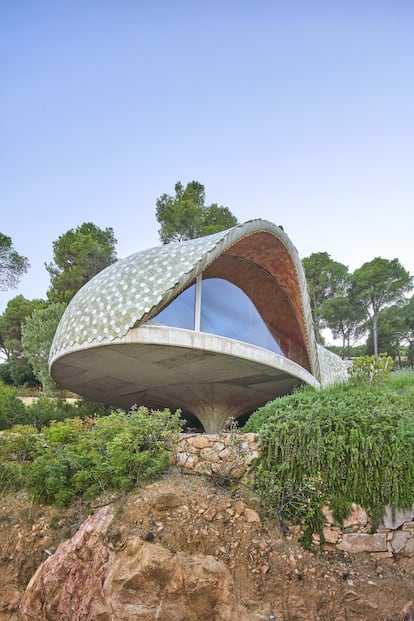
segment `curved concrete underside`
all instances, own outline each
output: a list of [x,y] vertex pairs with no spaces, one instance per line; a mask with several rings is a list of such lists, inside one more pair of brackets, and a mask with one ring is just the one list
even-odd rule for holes
[[205,333],[148,324],[129,330],[125,336],[107,342],[89,343],[82,347],[66,350],[64,355],[56,357],[51,366],[51,374],[56,382],[90,399],[127,409],[135,404],[155,408],[181,409],[191,413],[199,419],[206,432],[219,431],[229,416],[236,418],[251,412],[275,397],[289,393],[296,386],[306,384],[319,388],[319,383],[312,374],[293,361],[264,349],[238,341]]

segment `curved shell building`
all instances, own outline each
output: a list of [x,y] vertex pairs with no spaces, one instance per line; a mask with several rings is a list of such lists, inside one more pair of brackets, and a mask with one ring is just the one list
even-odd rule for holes
[[206,432],[219,431],[229,416],[236,418],[246,415],[273,398],[288,393],[296,386],[307,384],[316,387],[343,380],[346,373],[339,358],[316,344],[305,277],[297,251],[281,228],[264,220],[254,220],[208,237],[160,246],[136,253],[106,268],[85,285],[70,302],[57,329],[50,353],[50,374],[58,384],[90,399],[126,409],[135,404],[156,408],[181,409],[197,418]]

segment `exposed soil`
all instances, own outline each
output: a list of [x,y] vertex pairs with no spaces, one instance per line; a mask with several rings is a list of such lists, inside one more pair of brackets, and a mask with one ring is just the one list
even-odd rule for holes
[[[295,533],[283,535],[276,524],[266,519],[257,498],[245,491],[234,495],[197,476],[170,474],[162,480],[123,497],[106,497],[93,502],[94,506],[111,502],[115,508],[115,518],[110,527],[109,537],[113,546],[118,547],[132,534],[145,540],[161,544],[173,552],[210,555],[225,562],[234,577],[235,595],[252,614],[252,619],[266,619],[273,610],[277,621],[297,620],[342,621],[394,621],[402,619],[402,610],[407,601],[414,599],[414,560],[410,558],[375,560],[366,553],[351,556],[346,553],[312,553],[302,550]],[[0,621],[11,620],[30,579],[41,562],[54,553],[59,542],[75,533],[91,509],[91,505],[79,502],[65,509],[33,505],[25,494],[11,496],[2,495],[0,499]]]

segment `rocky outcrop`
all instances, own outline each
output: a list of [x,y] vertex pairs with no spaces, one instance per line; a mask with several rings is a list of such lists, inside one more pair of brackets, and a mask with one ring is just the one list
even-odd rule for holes
[[[84,521],[74,535],[47,551],[51,554],[38,569],[28,585],[19,606],[17,600],[23,589],[13,590],[15,580],[10,580],[8,589],[1,590],[8,599],[0,620],[41,621],[150,621],[266,621],[272,611],[277,621],[295,618],[299,621],[372,621],[400,618],[404,606],[412,597],[412,560],[406,556],[397,564],[392,557],[373,562],[373,555],[343,552],[315,555],[298,546],[294,531],[283,537],[273,522],[265,518],[253,495],[235,496],[199,477],[173,475],[128,495],[112,498],[110,505],[95,508],[95,513]],[[32,542],[32,553],[50,530],[42,517],[34,524],[37,535]],[[10,572],[10,549],[1,576],[4,583]],[[64,519],[64,513],[56,515],[53,523]]]
[[106,545],[105,536],[113,517],[113,511],[108,506],[87,519],[75,535],[58,546],[57,551],[40,566],[30,581],[20,607],[19,619],[38,621],[49,619],[73,620],[78,619],[107,619],[102,614],[106,608],[104,587],[108,572],[112,566],[115,558],[114,552]]
[[234,588],[232,576],[224,563],[208,555],[188,555],[181,553],[173,553],[163,546],[130,536],[116,553],[110,541],[110,527],[113,517],[113,510],[107,507],[101,509],[86,521],[75,536],[61,544],[54,555],[43,563],[30,581],[21,605],[18,617],[21,621],[39,621],[53,619],[64,621],[116,621],[167,619],[172,621],[212,619],[219,621],[242,620],[246,618],[238,608],[233,592]]

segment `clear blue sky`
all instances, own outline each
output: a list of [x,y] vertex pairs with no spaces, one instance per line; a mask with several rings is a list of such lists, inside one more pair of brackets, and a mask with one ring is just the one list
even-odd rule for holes
[[212,0],[208,2],[177,0],[110,0],[65,1],[20,0],[0,2],[0,200],[1,210],[0,231],[12,237],[16,250],[29,258],[32,267],[17,289],[0,294],[0,313],[10,298],[20,293],[29,298],[45,297],[50,280],[43,263],[52,260],[52,243],[65,231],[87,221],[114,228],[119,258],[159,243],[154,201],[163,193],[173,193],[175,181],[199,180],[206,186],[207,201],[227,205],[240,221],[260,217],[282,225],[302,257],[322,250],[353,269],[377,256],[396,258],[414,275],[414,1],[365,0],[341,2]]

